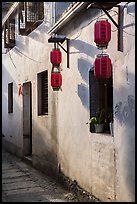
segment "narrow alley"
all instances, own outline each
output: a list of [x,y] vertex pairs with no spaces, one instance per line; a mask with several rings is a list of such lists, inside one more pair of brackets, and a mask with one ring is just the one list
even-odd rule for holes
[[74,196],[70,193],[69,193],[59,185],[56,181],[51,178],[47,177],[46,175],[35,169],[31,166],[25,162],[24,162],[19,158],[9,153],[4,150],[2,150],[2,202],[66,202],[77,201]]
[[[50,178],[43,173],[35,169],[29,164],[21,159],[9,153],[3,149],[2,150],[2,202],[80,202],[85,200],[80,200],[72,193],[63,188],[57,181],[51,178]],[[93,201],[90,200],[90,202],[96,202],[93,197]]]
[[131,202],[135,202],[135,2],[66,2],[24,2],[2,2],[2,109],[2,202],[8,202]]

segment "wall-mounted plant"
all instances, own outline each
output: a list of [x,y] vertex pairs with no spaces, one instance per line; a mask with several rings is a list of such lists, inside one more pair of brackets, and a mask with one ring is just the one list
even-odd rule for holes
[[86,123],[87,124],[93,123],[95,128],[95,132],[97,133],[105,131],[104,130],[104,125],[106,121],[106,114],[104,109],[100,109],[102,110],[98,110],[96,113],[96,116],[91,117]]

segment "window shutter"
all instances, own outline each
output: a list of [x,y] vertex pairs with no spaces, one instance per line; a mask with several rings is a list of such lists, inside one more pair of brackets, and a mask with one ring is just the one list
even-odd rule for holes
[[42,97],[41,103],[42,102],[41,106],[43,115],[44,114],[48,114],[48,79],[47,72],[43,72],[45,73],[42,75],[42,80],[41,83],[42,81],[41,85]]
[[48,72],[46,69],[46,71],[40,73],[39,72],[37,76],[38,84],[38,88],[37,86],[38,90],[38,115],[48,115]]
[[11,84],[8,84],[8,113],[12,113],[13,111],[13,83],[9,83]]

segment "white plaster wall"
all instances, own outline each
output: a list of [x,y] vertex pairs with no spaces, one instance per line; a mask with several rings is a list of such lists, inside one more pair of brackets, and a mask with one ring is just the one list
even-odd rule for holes
[[116,180],[116,190],[117,200],[126,201],[131,201],[131,202],[135,201],[135,3],[131,1],[124,10],[123,40],[123,44],[124,52],[122,53],[117,53],[117,55],[111,54],[113,55],[114,67],[113,71],[114,73],[114,105],[115,119],[114,123],[116,158],[117,177]]
[[[10,52],[10,54],[3,54],[2,65],[2,132],[4,135],[6,140],[17,145],[20,149],[22,146],[22,142],[21,138],[22,132],[22,123],[21,125],[22,117],[22,110],[21,112],[22,106],[22,98],[18,96],[18,84],[20,83],[20,79],[17,77],[18,75],[16,67],[13,64],[11,60],[13,56],[12,57],[13,52]],[[13,105],[13,113],[8,114],[8,83],[10,83],[13,82],[13,96],[14,100]],[[3,52],[4,53],[7,51],[3,49],[2,53]],[[10,57],[11,55],[11,59]]]
[[[50,11],[51,7],[51,2],[45,2],[45,18],[43,23],[34,31],[27,36],[18,35],[18,19],[16,15],[16,46],[8,52],[5,48],[3,51],[2,62],[2,101],[3,99],[2,106],[2,131],[5,136],[6,141],[10,142],[18,148],[23,149],[23,113],[22,109],[23,104],[22,95],[18,96],[18,88],[19,88],[18,84],[23,84],[24,82],[31,81],[32,83],[32,120],[35,125],[35,118],[38,122],[40,119],[45,122],[45,117],[38,117],[37,114],[37,73],[44,71],[49,69],[49,79],[50,77],[50,71],[51,65],[49,61],[49,53],[52,48],[52,44],[48,44],[49,35],[46,34],[51,26],[50,21],[51,23],[51,15]],[[13,98],[13,113],[8,114],[8,83],[13,82],[13,91],[14,89]],[[33,124],[33,129],[32,132],[34,133],[32,141],[34,146],[33,150],[35,154],[35,146],[37,143],[37,135],[35,136],[35,127]],[[43,134],[41,134],[41,137],[44,137],[45,130],[43,130]],[[42,144],[44,139],[40,140]]]
[[[91,192],[99,198],[105,200],[113,200],[115,196],[114,193],[114,149],[113,138],[109,135],[97,135],[90,133],[88,124],[86,126],[86,122],[89,118],[90,111],[89,110],[89,70],[93,65],[95,57],[98,52],[94,42],[93,29],[94,23],[92,23],[88,26],[85,26],[91,21],[95,18],[98,13],[95,11],[88,14],[88,18],[87,21],[85,17],[80,26],[84,27],[81,31],[78,24],[80,24],[78,20],[68,25],[66,30],[60,31],[63,33],[67,33],[70,39],[70,70],[66,66],[66,54],[63,52],[62,74],[63,78],[62,92],[59,95],[59,156],[59,160],[61,167],[62,171],[73,180],[77,180],[80,186],[87,190],[87,191]],[[89,14],[92,16],[89,18]]]
[[[119,201],[134,201],[135,194],[134,189],[135,174],[134,169],[134,157],[135,151],[134,146],[135,138],[134,119],[135,75],[135,65],[134,61],[135,51],[134,47],[135,43],[134,24],[135,20],[134,15],[134,4],[130,3],[124,10],[123,45],[124,45],[123,52],[117,51],[117,33],[116,28],[111,21],[113,33],[112,31],[112,38],[106,51],[109,55],[112,61],[113,67],[113,78],[114,102],[113,106],[114,112],[114,138],[101,134],[100,136],[89,132],[89,128],[85,123],[89,118],[89,92],[88,73],[94,62],[96,54],[99,53],[93,39],[93,28],[95,21],[91,22],[96,16],[93,11],[87,13],[87,17],[79,17],[74,21],[67,25],[66,29],[62,29],[61,33],[67,35],[70,39],[70,70],[66,66],[66,55],[63,51],[62,73],[63,79],[62,91],[59,95],[59,155],[61,167],[66,176],[68,176],[73,180],[77,180],[80,185],[101,199],[107,201],[112,201],[116,199]],[[117,22],[117,11],[119,10],[112,8],[111,15]],[[120,102],[122,105],[120,112],[116,116],[116,104]],[[126,1],[121,4],[125,5]],[[101,11],[98,15],[102,15]]]

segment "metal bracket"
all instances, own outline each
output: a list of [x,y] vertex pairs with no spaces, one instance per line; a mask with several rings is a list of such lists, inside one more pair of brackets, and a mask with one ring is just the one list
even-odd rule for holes
[[70,39],[66,38],[67,47],[67,51],[58,41],[57,43],[67,54],[67,68],[71,68],[69,66],[69,40]]
[[117,28],[118,28],[118,25],[115,21],[110,15],[107,11],[108,10],[106,10],[102,7],[101,7],[105,14],[107,15]]
[[[53,36],[51,36],[48,40],[49,43],[54,43],[54,44],[56,48],[56,42],[57,44],[58,45],[67,53],[67,68],[69,68],[69,42],[70,42],[68,38],[65,37],[67,36],[55,35]],[[63,43],[66,39],[67,45],[67,50],[59,43]]]
[[101,8],[110,19],[117,28],[118,30],[118,43],[117,41],[118,45],[117,44],[118,48],[118,52],[119,51],[123,52],[123,8],[124,10],[123,6],[119,6],[118,4],[117,8],[118,6],[118,22],[117,24],[114,20],[107,11],[108,10],[105,10],[102,6]]

